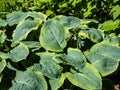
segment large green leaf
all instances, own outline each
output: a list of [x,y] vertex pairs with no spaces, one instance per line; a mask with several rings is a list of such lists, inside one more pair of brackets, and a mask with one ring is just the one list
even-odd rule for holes
[[[3,71],[6,66],[6,60],[1,58],[0,59],[0,73]],[[1,56],[0,55],[0,57],[1,57]]]
[[24,59],[26,59],[27,55],[28,57],[29,52],[28,47],[22,43],[20,43],[20,44],[11,50],[9,54],[9,58],[14,62],[18,62]]
[[41,30],[40,37],[40,42],[43,47],[48,50],[53,51],[59,52],[63,50],[66,46],[66,44],[67,44],[65,39],[66,39],[68,34],[68,30],[65,30],[64,26],[56,20],[54,19],[50,19],[52,20],[47,20],[43,26]]
[[120,59],[120,48],[117,46],[113,45],[110,43],[101,42],[101,43],[94,45],[90,50],[90,52],[88,52],[87,51],[86,56],[90,62],[90,64],[91,62],[93,66],[94,65],[102,75],[102,76],[106,76],[114,72],[118,67]]
[[76,69],[80,71],[83,70],[84,67],[86,62],[86,59],[81,51],[77,49],[69,48],[68,49],[67,55],[62,55],[61,57],[63,60],[67,62],[67,64],[71,65]]
[[51,88],[51,90],[58,90],[63,84],[65,79],[65,75],[63,74],[62,73],[61,77],[54,79],[50,79],[49,81]]
[[101,41],[102,39],[102,32],[101,31],[94,28],[88,28],[90,29],[86,29],[80,30],[79,35],[79,36],[83,38],[87,38],[96,43]]
[[47,52],[45,53],[41,53],[40,57],[41,56],[40,64],[35,64],[34,68],[38,71],[40,71],[46,76],[52,79],[57,78],[61,75],[61,73],[62,69],[60,65],[53,60],[54,53],[53,55],[53,53],[49,53]]
[[86,90],[101,90],[102,88],[102,81],[101,77],[99,73],[96,69],[96,68],[91,65],[92,64],[86,63],[85,68],[84,66],[83,72],[79,73],[81,72],[77,72],[73,70],[70,72],[65,73],[66,76],[70,82],[74,85]]
[[21,21],[22,21],[27,17],[27,13],[26,13],[19,11],[18,12],[16,11],[14,12],[13,12],[9,14],[6,16],[7,18],[8,25],[11,26],[17,24]]
[[33,30],[36,30],[38,28],[38,24],[36,22],[32,21],[23,21],[19,23],[16,28],[13,34],[13,40],[14,44],[16,42],[18,42],[26,38],[29,33]]
[[13,80],[13,84],[12,87],[8,90],[47,90],[47,83],[45,79],[42,74],[43,73],[37,72],[35,73],[33,72],[26,71],[24,72],[17,73],[17,74],[14,81]]

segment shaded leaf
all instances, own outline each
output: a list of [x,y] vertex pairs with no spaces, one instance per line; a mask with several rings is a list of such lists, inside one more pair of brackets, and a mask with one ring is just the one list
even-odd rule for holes
[[29,51],[27,47],[27,46],[22,43],[20,43],[20,44],[11,50],[9,54],[9,58],[14,62],[18,62],[24,59],[26,59],[27,55],[28,57]]
[[63,85],[65,78],[64,74],[62,74],[61,77],[54,79],[50,79],[49,81],[51,88],[51,90],[57,90]]
[[90,52],[86,53],[86,56],[90,62],[90,64],[91,62],[93,66],[94,65],[102,75],[102,76],[106,76],[114,72],[118,67],[120,59],[120,49],[119,47],[109,43],[102,42],[102,43],[97,44],[93,46],[90,50]]
[[101,77],[99,73],[96,69],[96,68],[91,65],[92,64],[86,63],[85,68],[84,66],[83,72],[79,73],[81,72],[76,72],[74,71],[65,73],[66,76],[70,82],[74,85],[86,90],[101,90],[102,88],[102,81]]
[[17,74],[14,81],[13,80],[13,84],[12,87],[8,90],[47,90],[47,83],[45,79],[42,74],[43,73],[38,72],[34,73],[35,72],[30,72],[27,71],[18,73]]
[[52,19],[51,20],[47,20],[44,24],[41,30],[40,37],[40,42],[42,46],[43,47],[47,50],[59,52],[63,50],[66,46],[66,44],[67,44],[65,39],[67,38],[68,33],[67,29],[66,31],[62,24],[57,21],[58,20]]
[[62,55],[61,58],[63,58],[64,61],[68,63],[66,64],[68,64],[72,66],[76,69],[80,71],[83,70],[84,67],[86,62],[86,59],[83,54],[79,49],[68,48],[68,50],[67,55]]

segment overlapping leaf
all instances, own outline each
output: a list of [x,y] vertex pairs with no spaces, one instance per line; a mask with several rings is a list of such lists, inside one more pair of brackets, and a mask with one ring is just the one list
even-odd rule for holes
[[38,28],[38,24],[36,22],[32,21],[23,21],[19,23],[16,28],[13,34],[13,42],[15,43],[20,41],[26,38],[29,33],[33,30],[36,30]]
[[51,90],[58,90],[63,84],[65,79],[65,75],[63,74],[62,73],[61,77],[54,79],[50,79],[49,81],[51,88]]
[[72,72],[69,72],[65,73],[66,76],[70,82],[74,85],[86,90],[101,90],[102,88],[102,82],[101,77],[99,73],[96,69],[96,68],[91,65],[92,64],[86,63],[85,68],[84,66],[83,72],[77,72],[73,70],[70,71]]
[[113,45],[109,43],[102,42],[102,43],[97,44],[93,46],[90,50],[90,52],[86,53],[86,55],[88,59],[92,64],[93,65],[95,66],[102,75],[102,76],[106,76],[112,73],[116,70],[117,70],[119,64],[120,58],[120,48],[117,46]]
[[45,52],[47,53],[40,53],[41,61],[40,59],[40,64],[36,64],[34,67],[37,71],[41,71],[44,75],[52,79],[58,78],[61,74],[62,68],[60,65],[53,60],[53,56],[56,54],[52,53],[49,53]]
[[81,51],[77,49],[69,48],[68,51],[67,55],[62,55],[61,58],[66,62],[68,62],[66,63],[72,66],[76,69],[80,71],[83,70],[84,65],[85,67],[86,59]]
[[42,74],[43,73],[38,72],[34,73],[36,72],[32,72],[27,71],[18,73],[17,74],[14,81],[13,80],[13,84],[12,87],[8,90],[47,90],[47,84],[45,79]]
[[20,44],[11,50],[9,54],[9,58],[14,62],[18,62],[22,60],[26,59],[27,55],[28,57],[29,52],[28,47],[22,43],[20,43]]
[[96,43],[101,41],[102,39],[102,32],[101,31],[94,28],[90,28],[90,29],[87,30],[87,29],[80,30],[79,35],[80,37],[87,38]]

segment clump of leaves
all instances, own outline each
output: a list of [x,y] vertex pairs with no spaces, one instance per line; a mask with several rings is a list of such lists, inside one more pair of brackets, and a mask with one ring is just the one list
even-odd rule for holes
[[[25,90],[46,90],[50,87],[50,90],[66,89],[82,89],[91,90],[96,89],[109,88],[105,84],[108,80],[103,80],[103,78],[111,74],[117,70],[119,66],[120,57],[119,36],[111,35],[105,33],[99,26],[99,22],[93,19],[80,19],[76,17],[68,16],[62,16],[62,15],[47,19],[46,15],[39,12],[23,12],[17,11],[19,12],[13,12],[7,15],[5,19],[0,19],[2,21],[0,24],[1,29],[0,32],[0,83],[0,90],[16,90],[20,89]],[[7,82],[9,85],[7,88],[5,85]]]

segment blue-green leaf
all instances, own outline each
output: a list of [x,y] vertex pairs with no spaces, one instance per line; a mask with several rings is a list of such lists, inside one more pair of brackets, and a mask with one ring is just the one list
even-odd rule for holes
[[38,28],[38,24],[36,22],[32,21],[23,21],[19,23],[16,28],[13,34],[13,42],[15,43],[20,41],[26,38],[29,33],[33,30],[36,30]]
[[67,42],[66,44],[66,39],[68,34],[68,30],[65,30],[64,26],[56,20],[54,19],[50,19],[52,20],[47,20],[44,24],[41,30],[40,37],[40,42],[42,46],[43,47],[47,50],[58,52],[62,51],[66,46]]
[[61,77],[54,79],[50,79],[49,81],[51,88],[51,90],[58,90],[63,84],[65,79],[65,75],[63,74],[62,73]]
[[91,65],[92,64],[86,63],[85,68],[84,66],[83,72],[79,73],[81,72],[77,72],[73,70],[70,71],[72,72],[69,72],[65,73],[66,76],[70,82],[74,85],[86,90],[101,90],[102,88],[102,80],[100,75],[96,68]]
[[90,62],[90,64],[91,62],[93,66],[94,65],[102,75],[102,76],[106,76],[112,73],[116,70],[117,70],[119,64],[120,58],[120,49],[119,47],[114,45],[115,44],[107,43],[108,42],[104,43],[106,42],[101,42],[101,43],[94,45],[90,50],[90,52],[88,52],[87,51],[86,56]]
[[15,80],[13,80],[13,84],[11,88],[8,90],[47,90],[48,88],[47,87],[47,83],[45,79],[42,74],[43,73],[37,72],[36,73],[34,72],[24,71],[26,72],[21,72],[17,73],[17,74],[15,78]]
[[82,52],[80,50],[71,48],[68,48],[68,50],[67,55],[62,55],[61,58],[66,62],[68,62],[66,63],[72,66],[76,69],[80,71],[83,70],[84,67],[86,62],[86,59]]
[[9,58],[14,62],[18,62],[22,60],[26,59],[27,55],[28,57],[29,52],[28,47],[22,43],[20,43],[20,44],[11,50],[9,54]]

